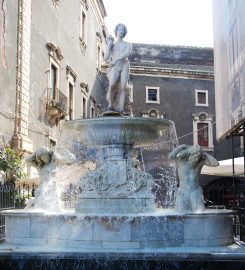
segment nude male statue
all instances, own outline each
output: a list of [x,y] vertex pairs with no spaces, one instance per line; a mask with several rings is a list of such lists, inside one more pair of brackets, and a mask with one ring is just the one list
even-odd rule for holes
[[198,145],[190,146],[184,144],[179,146],[175,149],[169,154],[169,158],[176,162],[179,179],[179,187],[177,192],[176,199],[175,209],[180,212],[188,210],[195,211],[202,211],[205,209],[202,189],[199,185],[199,175],[203,166],[204,165],[214,167],[218,166],[219,162],[215,158],[204,152],[202,148]]
[[129,76],[129,62],[128,57],[131,53],[132,47],[131,43],[125,42],[123,39],[127,33],[127,29],[125,25],[121,24],[117,24],[114,31],[116,38],[116,42],[111,35],[107,38],[107,45],[105,53],[104,59],[108,64],[109,70],[108,68],[107,76],[109,80],[109,86],[106,98],[108,102],[108,106],[106,110],[109,111],[115,111],[119,113],[123,113],[125,109],[126,99],[126,88]]

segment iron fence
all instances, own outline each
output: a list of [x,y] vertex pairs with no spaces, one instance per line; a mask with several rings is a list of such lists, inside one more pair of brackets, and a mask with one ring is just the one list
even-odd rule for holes
[[12,183],[8,183],[1,185],[0,183],[0,241],[3,241],[5,238],[5,219],[1,212],[5,210],[17,209],[24,208],[30,198],[34,197],[35,191],[35,190],[37,186],[33,184],[31,185],[32,186],[23,184],[16,186],[15,183],[11,182]]
[[234,223],[233,221],[234,229],[234,234],[236,238],[242,241],[245,241],[245,188],[243,179],[235,178],[237,179],[226,178],[222,179],[220,178],[215,180],[203,188],[204,196],[206,203],[207,208],[217,209],[224,208],[237,211],[235,216],[234,214]]
[[8,183],[6,184],[0,185],[0,241],[4,240],[5,236],[5,219],[3,215],[1,215],[1,211],[13,209],[15,208],[15,184],[13,183]]
[[239,226],[239,230],[240,240],[244,242],[245,240],[245,208],[240,208],[240,211],[237,213],[240,215],[239,220],[240,221]]
[[23,184],[16,186],[15,191],[15,197],[16,195],[15,202],[15,208],[19,209],[24,208],[27,204],[29,200],[30,199],[34,197],[35,197],[35,191],[37,187],[38,186],[33,183],[32,185],[28,185],[24,183]]
[[232,209],[237,211],[237,213],[234,217],[234,234],[237,239],[244,242],[245,240],[245,208],[243,208],[237,207]]

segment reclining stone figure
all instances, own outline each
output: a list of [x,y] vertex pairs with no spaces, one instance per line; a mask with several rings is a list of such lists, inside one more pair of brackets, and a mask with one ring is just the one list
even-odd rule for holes
[[208,154],[204,152],[202,148],[198,145],[190,146],[183,144],[178,147],[172,151],[169,155],[170,159],[175,161],[177,166],[177,170],[179,178],[179,186],[176,197],[175,209],[181,212],[188,211],[204,211],[205,209],[203,194],[203,192],[199,184],[199,176],[203,165],[214,167],[219,166],[219,162],[215,158]]

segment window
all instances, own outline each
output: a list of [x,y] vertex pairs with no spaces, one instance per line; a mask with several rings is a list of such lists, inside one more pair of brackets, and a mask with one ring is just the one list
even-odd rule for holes
[[148,89],[148,101],[157,101],[157,89]]
[[50,67],[49,78],[50,76],[49,83],[48,100],[54,100],[58,101],[59,83],[59,76],[60,68],[58,64],[52,59],[54,58],[50,58]]
[[82,99],[82,118],[86,118],[87,116],[87,100],[84,96]]
[[73,69],[69,66],[66,67],[67,85],[67,95],[68,99],[67,110],[68,118],[69,120],[73,120],[74,118],[74,110],[75,92],[75,84],[77,75],[76,74]]
[[101,69],[101,49],[99,43],[97,46],[97,58],[96,67],[99,72]]
[[209,141],[208,130],[208,123],[197,123],[197,131],[198,141],[198,145],[205,147],[208,147],[209,146],[208,141]]
[[157,87],[151,87],[147,86],[146,89],[146,103],[156,103],[160,104],[160,98],[159,89],[161,88]]
[[69,99],[68,106],[68,115],[70,120],[73,120],[74,118],[74,113],[73,115],[74,107],[73,109],[74,105],[74,97],[73,99],[74,91],[74,86],[73,84],[69,82],[69,90],[68,101]]
[[83,82],[80,84],[81,90],[81,118],[87,118],[87,113],[88,101],[89,85]]
[[51,95],[52,99],[56,99],[56,94],[55,96],[56,90],[56,88],[58,88],[57,84],[58,82],[57,83],[58,77],[58,68],[53,64],[51,64],[50,77],[50,81]]
[[51,99],[57,100],[58,98],[59,86],[60,66],[63,56],[59,47],[55,46],[54,44],[50,42],[51,43],[47,43],[46,46],[49,52],[49,80],[48,78],[49,83],[48,88],[49,88],[48,95],[48,100],[53,100]]
[[214,146],[213,145],[213,130],[212,119],[207,113],[203,112],[200,113],[196,115],[193,115],[193,144],[196,145],[198,144],[199,145],[205,148],[205,150],[210,150],[212,151]]
[[49,65],[48,80],[48,84],[46,93],[47,93],[46,115],[48,122],[52,125],[58,125],[59,121],[65,118],[67,109],[67,95],[59,89],[60,73],[60,67],[63,56],[59,47],[56,46],[52,43],[50,42],[46,44],[46,48],[48,49],[49,53]]
[[95,110],[92,106],[91,108],[91,118],[94,118],[95,116]]
[[195,105],[198,106],[209,106],[208,101],[208,90],[195,90]]
[[81,48],[83,53],[85,53],[87,48],[87,16],[86,11],[88,8],[88,7],[85,2],[87,1],[81,1],[80,21],[80,38],[79,36]]
[[96,101],[95,101],[94,97],[90,96],[90,118],[95,118],[96,115],[95,114]]

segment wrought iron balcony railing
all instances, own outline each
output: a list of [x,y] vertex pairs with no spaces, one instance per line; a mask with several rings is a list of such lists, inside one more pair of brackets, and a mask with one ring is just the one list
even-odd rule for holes
[[47,91],[47,95],[48,107],[55,107],[66,113],[67,111],[67,103],[68,99],[65,94],[61,92],[58,88],[48,88]]

